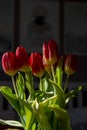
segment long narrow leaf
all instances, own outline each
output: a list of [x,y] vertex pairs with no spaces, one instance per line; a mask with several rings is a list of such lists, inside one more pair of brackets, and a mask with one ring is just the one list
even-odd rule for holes
[[21,120],[24,125],[24,122],[21,116],[22,110],[21,106],[20,105],[19,98],[17,98],[15,94],[12,93],[12,89],[6,86],[2,86],[1,88],[0,86],[0,90],[2,94],[8,101],[16,111],[20,117]]
[[34,115],[39,124],[40,124],[41,130],[52,130],[51,125],[48,120],[48,116],[45,112],[45,108],[43,104],[44,103],[39,103],[39,105],[36,99],[32,106]]
[[58,96],[57,104],[58,104],[62,107],[64,108],[65,106],[65,96],[64,92],[61,87],[59,87],[57,83],[51,80],[48,80],[54,85],[56,92],[57,97]]
[[13,120],[4,120],[0,119],[0,124],[6,125],[19,127],[23,127],[21,123],[17,121]]
[[73,96],[74,98],[77,93],[78,92],[82,90],[84,88],[81,86],[78,87],[72,90],[65,94],[66,105],[68,103]]
[[64,109],[60,108],[60,106],[55,104],[51,105],[49,105],[49,108],[53,110],[55,114],[59,121],[59,130],[72,130],[71,127],[70,122],[70,118],[68,112]]

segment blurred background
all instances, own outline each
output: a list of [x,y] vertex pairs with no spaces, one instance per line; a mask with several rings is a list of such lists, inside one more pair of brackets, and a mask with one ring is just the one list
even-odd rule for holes
[[[87,4],[86,0],[0,0],[0,85],[7,85],[12,87],[12,85],[10,77],[5,75],[2,69],[1,63],[1,59],[2,55],[5,51],[15,51],[15,48],[20,45],[23,45],[27,50],[30,54],[32,51],[36,51],[41,52],[42,50],[42,45],[44,40],[47,40],[51,38],[54,38],[58,44],[59,48],[59,52],[62,54],[67,54],[71,53],[77,55],[78,57],[79,64],[78,69],[75,75],[70,77],[69,86],[69,90],[80,85],[81,85],[85,86],[83,90],[83,91],[78,94],[77,93],[77,98],[75,98],[69,103],[68,108],[67,108],[69,112],[71,117],[71,121],[73,128],[73,130],[87,130]],[[10,119],[19,120],[19,119],[16,113],[7,101],[3,98],[1,94],[0,95],[0,118],[3,119]]]

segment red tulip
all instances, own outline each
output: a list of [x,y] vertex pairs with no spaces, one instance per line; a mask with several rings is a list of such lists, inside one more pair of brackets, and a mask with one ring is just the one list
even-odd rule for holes
[[38,77],[42,77],[44,74],[44,69],[42,60],[42,56],[38,53],[34,53],[32,52],[29,59],[31,68],[32,69],[32,73],[36,76]]
[[58,55],[58,50],[57,43],[52,39],[47,42],[49,43],[44,42],[43,45],[43,62],[46,64],[54,65],[57,61]]
[[29,69],[29,59],[28,54],[25,48],[21,46],[19,46],[18,48],[17,46],[16,52],[16,56],[18,60],[19,66],[19,70],[23,72],[27,72]]
[[13,54],[15,53],[9,52],[5,52],[2,56],[2,67],[5,73],[11,76],[15,75],[17,73],[18,69],[17,60],[15,55]]
[[77,69],[77,57],[74,55],[70,54],[66,56],[64,67],[64,70],[66,74],[70,75],[75,73]]

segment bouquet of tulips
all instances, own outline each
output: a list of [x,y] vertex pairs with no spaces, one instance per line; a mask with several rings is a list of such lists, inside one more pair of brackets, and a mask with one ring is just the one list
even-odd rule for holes
[[[77,92],[81,90],[83,88],[80,86],[78,87],[72,90],[73,91],[66,92],[68,86],[69,76],[75,73],[77,69],[77,58],[76,56],[71,54],[64,56],[59,54],[58,51],[58,47],[56,42],[53,38],[48,41],[44,41],[43,44],[42,50],[42,54],[38,52],[33,52],[30,54],[28,54],[27,50],[22,46],[17,47],[15,52],[5,52],[2,56],[2,67],[4,71],[7,75],[11,76],[13,85],[13,89],[10,87],[6,86],[2,86],[1,85],[0,90],[2,94],[8,101],[16,111],[20,118],[20,122],[12,121],[6,121],[0,120],[5,123],[9,122],[9,125],[12,125],[12,123],[16,125],[24,128],[24,130],[72,130],[70,120],[69,114],[66,108],[67,105],[71,98],[75,96]],[[37,88],[35,78],[36,76],[38,80],[39,78],[39,83]],[[63,78],[64,74],[66,76],[66,80],[63,84]]]

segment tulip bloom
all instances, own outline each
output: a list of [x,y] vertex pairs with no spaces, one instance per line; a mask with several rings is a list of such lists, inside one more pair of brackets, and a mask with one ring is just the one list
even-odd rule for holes
[[70,75],[75,73],[77,69],[77,57],[74,55],[73,55],[70,54],[66,56],[64,67],[64,70],[66,74]]
[[43,60],[44,64],[48,64],[53,65],[57,62],[58,56],[58,50],[57,43],[52,39],[50,39],[47,44],[45,41],[43,44]]
[[18,48],[17,46],[16,52],[16,56],[18,60],[19,68],[19,70],[23,72],[27,72],[29,69],[29,59],[28,54],[25,48],[21,46],[19,46]]
[[34,53],[32,52],[29,59],[30,66],[32,70],[32,72],[33,74],[38,77],[42,77],[44,74],[44,69],[42,60],[42,56],[38,53]]
[[13,54],[15,53],[9,52],[5,52],[2,56],[2,67],[5,73],[11,76],[15,75],[17,73],[18,69],[17,60],[15,55]]

